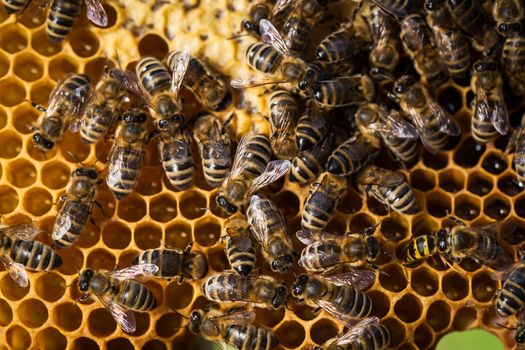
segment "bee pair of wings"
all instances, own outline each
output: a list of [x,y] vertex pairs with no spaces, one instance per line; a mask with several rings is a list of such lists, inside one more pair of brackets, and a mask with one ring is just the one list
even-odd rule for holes
[[[223,279],[213,278],[212,280],[208,279],[204,284],[207,290],[217,291],[218,295],[222,293],[226,295],[232,296],[236,298],[229,301],[247,302],[251,302],[247,289],[252,289],[263,281],[267,281],[275,283],[275,281],[273,277],[266,275],[255,275],[251,274],[246,277],[242,277],[234,272],[224,272],[219,275],[226,277]],[[243,291],[241,293],[249,297],[245,299],[237,298],[236,294],[239,294],[239,283],[242,283],[243,287]],[[248,288],[244,288],[244,286],[248,286]]]
[[[286,231],[286,222],[280,211],[279,212],[279,218],[271,217],[264,208],[265,204],[265,198],[255,194],[250,199],[250,204],[249,209],[251,213],[252,213],[250,217],[253,222],[252,232],[255,238],[258,242],[264,246],[267,246],[267,242],[269,241],[271,232],[268,224],[272,219],[275,223],[280,222],[282,225],[282,229]],[[291,242],[286,234],[282,235],[288,242],[291,247]],[[274,211],[280,210],[276,207]]]
[[476,95],[474,102],[474,114],[473,118],[476,118],[487,123],[491,123],[498,133],[504,135],[508,133],[510,127],[509,118],[502,89],[498,89],[497,96],[489,96],[489,92],[477,84]]
[[[107,14],[100,0],[84,0],[86,8],[86,14],[88,19],[94,24],[101,27],[107,27],[109,22]],[[31,18],[35,17],[38,12],[52,6],[53,0],[32,0],[31,2],[23,11],[19,16],[22,16],[26,14]]]
[[413,140],[417,139],[419,135],[416,128],[402,116],[400,112],[395,110],[391,110],[390,112],[386,112],[382,114],[378,122],[367,125],[367,127],[374,131],[378,131],[382,133],[394,135],[396,137],[403,139],[408,139]]
[[389,171],[381,172],[369,171],[357,180],[360,184],[365,185],[374,185],[388,187],[395,187],[401,185],[405,180],[405,179],[402,173],[395,171]]
[[514,130],[510,138],[505,151],[508,153],[512,152],[514,149],[514,157],[513,161],[516,166],[525,166],[525,117],[522,123],[518,128]]
[[[379,324],[379,317],[372,316],[363,319],[356,323],[347,324],[348,330],[341,336],[329,343],[329,348],[336,347],[344,347],[349,344],[359,341],[361,337],[365,336],[368,329],[372,326]],[[311,346],[307,346],[304,350],[312,350],[317,347]],[[358,343],[359,347],[362,343]]]

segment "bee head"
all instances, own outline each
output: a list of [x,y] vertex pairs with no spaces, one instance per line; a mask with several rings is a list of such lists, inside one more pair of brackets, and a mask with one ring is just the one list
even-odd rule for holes
[[368,249],[368,257],[372,260],[373,260],[378,256],[380,249],[380,245],[376,238],[372,237],[368,237],[367,239]]
[[490,59],[481,59],[483,60],[478,60],[474,65],[474,69],[476,72],[495,71],[498,69],[497,64],[494,60]]
[[43,149],[44,151],[48,151],[52,149],[54,146],[54,142],[51,141],[47,139],[39,133],[35,133],[33,136],[33,141],[37,147]]
[[73,177],[86,177],[90,179],[95,180],[98,178],[98,173],[92,168],[84,167],[80,167],[73,171],[71,175]]
[[448,233],[447,229],[443,228],[439,230],[436,235],[437,241],[437,248],[439,252],[445,252],[448,250],[448,246],[447,239]]
[[185,118],[182,114],[176,114],[172,116],[173,117],[158,120],[156,123],[157,128],[162,131],[162,130],[166,130],[170,128],[170,126],[177,127],[183,122]]
[[271,267],[272,271],[282,273],[287,273],[290,269],[291,266],[293,262],[293,258],[292,255],[287,255],[281,256],[271,262]]
[[497,29],[498,33],[504,36],[508,36],[507,35],[521,32],[521,25],[518,21],[514,23],[502,23],[497,26]]
[[89,269],[85,269],[80,275],[79,281],[78,283],[78,287],[81,292],[87,292],[89,288],[90,282],[94,275],[94,274],[93,270]]
[[280,285],[276,290],[271,302],[273,308],[277,309],[284,305],[286,302],[287,297],[288,293],[287,287],[284,285]]
[[313,84],[316,79],[317,73],[314,69],[310,68],[308,68],[305,73],[304,76],[301,81],[299,81],[298,85],[299,89],[303,91],[305,90]]
[[157,103],[155,107],[155,112],[161,116],[167,118],[165,117],[169,118],[172,116],[176,114],[179,109],[179,108],[176,102],[170,95],[166,94],[162,95],[158,98]]
[[305,291],[306,285],[309,279],[309,275],[303,274],[298,277],[297,278],[296,282],[292,285],[292,296],[296,298],[300,298],[303,294]]
[[445,4],[445,0],[425,0],[424,6],[426,10],[430,12],[440,8]]
[[190,315],[189,318],[189,322],[188,327],[191,332],[195,334],[199,334],[204,314],[204,311],[200,310],[193,310]]
[[259,28],[259,26],[254,23],[254,22],[246,20],[244,20],[243,22],[242,20],[241,26],[242,30],[253,35],[258,36],[260,35]]
[[525,343],[525,327],[523,326],[518,326],[518,328],[516,330],[514,338],[517,344],[521,344]]
[[237,212],[238,211],[238,207],[230,202],[231,201],[227,200],[225,196],[221,194],[219,194],[216,198],[216,202],[217,206],[223,210],[225,212],[231,215]]
[[395,83],[394,88],[394,92],[397,94],[403,94],[407,92],[410,88],[411,87],[416,84],[416,79],[412,76],[406,75],[404,76],[403,76]]
[[147,114],[145,112],[138,110],[131,110],[127,112],[122,116],[122,118],[124,123],[142,123],[146,122],[147,118]]

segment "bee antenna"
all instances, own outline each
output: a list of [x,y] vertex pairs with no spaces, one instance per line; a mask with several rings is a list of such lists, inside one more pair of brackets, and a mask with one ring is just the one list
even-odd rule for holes
[[241,33],[234,35],[226,39],[229,40],[233,40],[237,39],[241,37],[247,36],[250,34],[246,33]]
[[70,150],[67,150],[67,152],[76,162],[85,167],[86,165],[81,161],[79,157]]
[[495,325],[496,325],[503,328],[510,330],[515,330],[518,328],[514,327],[509,327],[505,325],[499,324],[501,323],[496,322]]
[[[184,315],[184,314],[181,313],[176,310],[172,310],[173,312],[177,314],[183,318],[187,320],[189,320],[189,317]],[[183,327],[179,327],[179,329],[181,328],[185,328]]]

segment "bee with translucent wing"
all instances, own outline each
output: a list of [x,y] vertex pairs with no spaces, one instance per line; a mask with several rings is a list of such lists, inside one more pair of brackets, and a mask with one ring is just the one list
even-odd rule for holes
[[256,251],[254,243],[251,236],[250,226],[245,217],[240,216],[233,218],[227,220],[226,225],[224,229],[226,234],[224,237],[226,240],[226,248],[225,246],[226,255],[232,269],[240,275],[245,276],[249,275],[256,265]]
[[513,132],[510,139],[505,152],[509,153],[514,149],[513,158],[513,162],[515,170],[518,180],[521,184],[525,184],[525,117],[522,117],[521,124]]
[[270,111],[270,128],[272,148],[277,158],[282,159],[292,159],[298,152],[295,141],[296,136],[294,130],[295,132],[296,119],[299,112],[297,103],[294,96],[289,91],[281,89],[278,89],[271,94],[269,99]]

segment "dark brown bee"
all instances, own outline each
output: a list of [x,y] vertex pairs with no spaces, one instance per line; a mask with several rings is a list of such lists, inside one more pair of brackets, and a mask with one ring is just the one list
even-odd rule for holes
[[509,129],[509,118],[503,94],[503,81],[496,62],[490,58],[484,58],[474,63],[471,81],[471,87],[475,95],[473,102],[473,115],[471,119],[471,127],[472,137],[479,143],[487,143],[494,140],[498,134],[506,135]]
[[312,30],[319,22],[323,17],[325,13],[326,0],[296,0],[294,2],[293,9],[284,22],[281,32],[286,45],[291,52],[297,55],[302,55],[307,48]]
[[289,180],[292,182],[296,182],[302,184],[309,182],[315,179],[320,173],[324,171],[324,166],[333,149],[332,145],[333,145],[332,135],[328,135],[321,143],[315,145],[310,149],[301,152],[292,160],[289,175]]
[[420,1],[400,0],[372,0],[372,4],[373,3],[387,13],[391,15],[395,18],[403,18],[405,17],[414,10],[420,9]]
[[522,23],[525,16],[525,10],[522,2],[518,0],[495,0],[492,13],[496,24],[496,29],[498,33],[505,37],[522,31]]
[[278,159],[292,159],[298,152],[295,142],[295,132],[296,119],[299,112],[295,98],[291,93],[286,90],[278,89],[271,94],[269,99],[270,111],[271,142],[274,153]]
[[525,308],[525,298],[523,291],[525,288],[525,265],[523,259],[510,267],[505,273],[506,280],[503,283],[502,287],[497,293],[497,297],[495,303],[496,310],[498,314],[504,317],[509,317],[515,315],[521,314]]
[[94,270],[89,268],[79,272],[78,289],[85,294],[78,299],[81,301],[86,299],[93,293],[111,314],[115,320],[125,332],[132,333],[136,331],[136,320],[133,311],[144,312],[151,310],[156,306],[156,299],[152,292],[145,286],[133,280],[139,276],[155,275],[158,271],[158,266],[151,264],[142,264],[111,272],[104,270]]
[[299,150],[302,151],[309,150],[324,139],[327,135],[328,131],[324,114],[318,109],[314,108],[306,111],[299,119],[297,123],[295,132],[296,134],[296,143]]
[[525,117],[522,117],[522,121],[520,126],[514,130],[507,146],[506,152],[509,153],[514,149],[513,159],[513,163],[518,180],[520,184],[525,184]]
[[96,194],[98,187],[103,180],[99,179],[98,174],[95,169],[82,166],[73,171],[71,175],[71,179],[66,194],[61,197],[64,202],[57,215],[53,229],[52,238],[57,248],[69,247],[74,244],[79,238],[90,218],[92,212]]
[[348,176],[358,171],[366,165],[377,156],[379,149],[376,145],[371,144],[363,135],[359,134],[351,137],[334,150],[326,162],[326,170],[331,173],[338,176]]
[[254,0],[250,6],[248,19],[241,22],[241,29],[254,36],[259,38],[261,35],[259,25],[259,23],[262,19],[271,20],[273,24],[280,28],[290,13],[293,9],[294,1],[290,0]]
[[243,277],[233,272],[222,272],[222,273],[211,276],[202,284],[202,294],[208,299],[222,304],[237,303],[241,302],[248,303],[256,307],[271,309],[277,309],[282,308],[285,304],[287,299],[288,293],[287,287],[283,284],[279,284],[273,277],[262,275],[257,276],[251,275]]
[[226,223],[225,230],[227,243],[225,249],[228,260],[232,269],[242,276],[247,276],[255,268],[256,260],[256,252],[254,244],[251,237],[250,225],[244,217],[235,217],[237,218],[229,219]]
[[376,94],[376,88],[372,79],[366,75],[356,75],[352,76],[345,76],[339,77],[329,80],[317,80],[313,83],[312,94],[319,108],[328,109],[347,106],[357,105],[372,100]]
[[19,286],[26,287],[29,285],[26,269],[36,271],[47,271],[55,269],[62,265],[62,259],[50,246],[34,240],[39,230],[31,223],[29,224],[21,224],[9,227],[4,227],[0,228],[0,260],[8,273]]
[[163,169],[171,185],[178,190],[182,190],[186,189],[192,185],[194,172],[194,163],[191,146],[192,144],[192,138],[189,132],[180,128],[177,119],[171,122],[164,119],[158,123],[157,128],[160,132],[160,139],[158,143],[158,147]]
[[525,95],[525,57],[523,53],[525,50],[525,35],[522,31],[511,35],[508,35],[504,43],[501,58],[502,72],[504,73],[506,82],[510,88],[507,91],[513,95],[521,96]]

